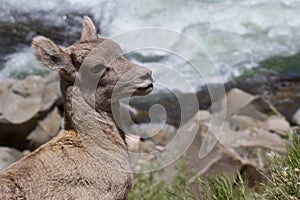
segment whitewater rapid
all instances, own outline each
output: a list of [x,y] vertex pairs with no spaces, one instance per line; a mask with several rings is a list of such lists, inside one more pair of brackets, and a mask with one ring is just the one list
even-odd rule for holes
[[[290,55],[300,51],[300,19],[298,15],[300,8],[300,0],[279,0],[275,1],[263,0],[250,0],[246,1],[234,0],[217,0],[209,1],[201,0],[133,0],[129,1],[121,0],[91,0],[87,1],[77,0],[59,0],[45,1],[23,0],[4,0],[0,6],[0,14],[1,20],[13,24],[20,21],[28,23],[35,17],[45,22],[45,28],[50,22],[62,26],[71,13],[88,14],[96,21],[96,25],[102,36],[107,37],[112,37],[127,31],[145,27],[159,27],[181,33],[200,44],[213,61],[225,81],[241,74],[245,69],[256,67],[260,61],[275,56]],[[153,62],[165,64],[175,69],[180,69],[182,74],[193,84],[202,84],[199,77],[187,62],[177,60],[164,51],[158,50],[135,51],[133,55],[129,56],[132,60],[146,65]],[[29,46],[21,48],[5,57],[4,69],[0,73],[0,77],[6,77],[15,76],[19,73],[28,74],[34,73],[43,74],[42,69],[33,56]],[[82,26],[77,25],[68,29],[68,35],[78,34]],[[181,42],[179,37],[178,40],[170,40],[170,46],[180,47]],[[201,56],[191,51],[191,59]],[[164,77],[171,79],[170,84],[177,85],[173,77]],[[24,13],[31,13],[29,18],[24,17]],[[37,33],[28,33],[28,37],[32,37]],[[51,34],[46,36],[51,38]],[[159,72],[157,76],[163,73]]]

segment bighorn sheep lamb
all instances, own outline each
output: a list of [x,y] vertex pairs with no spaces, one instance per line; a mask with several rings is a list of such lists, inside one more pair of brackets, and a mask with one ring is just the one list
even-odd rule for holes
[[[112,105],[118,105],[112,98],[114,88],[121,78],[125,80],[118,86],[117,95],[123,96],[119,93],[138,95],[145,95],[152,91],[153,81],[150,70],[132,63],[123,57],[120,47],[113,41],[97,37],[95,27],[89,17],[84,17],[83,28],[80,41],[63,50],[50,40],[39,35],[33,39],[32,45],[35,56],[45,67],[59,71],[62,96],[65,113],[64,118],[64,129],[53,139],[40,147],[29,155],[0,172],[0,200],[17,199],[35,199],[39,200],[48,199],[93,199],[125,199],[132,183],[132,174],[129,167],[127,146],[124,132],[117,126],[112,114]],[[94,83],[94,95],[91,91],[90,83]],[[80,72],[82,67],[86,69]]]

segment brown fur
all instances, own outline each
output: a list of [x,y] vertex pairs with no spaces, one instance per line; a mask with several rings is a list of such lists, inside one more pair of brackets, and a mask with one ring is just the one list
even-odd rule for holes
[[[134,69],[135,73],[130,73],[128,80],[122,87],[120,91],[137,95],[145,95],[152,90],[152,83],[151,72],[147,69],[133,64],[120,55],[112,62],[108,62],[110,56],[121,51],[116,43],[97,37],[93,24],[89,18],[85,16],[81,41],[63,50],[50,40],[40,36],[34,38],[32,45],[37,59],[46,67],[59,71],[61,87],[65,112],[65,127],[57,136],[26,157],[0,172],[0,200],[19,199],[92,199],[110,200],[119,199],[125,199],[132,183],[132,175],[128,161],[127,147],[124,134],[117,126],[111,112],[111,105],[119,106],[117,102],[112,102],[111,98],[114,87],[123,74],[129,70]],[[81,65],[86,65],[91,69],[99,63],[104,64],[102,68],[87,78],[98,82],[95,97],[96,108],[92,107],[92,95],[82,95],[82,90],[74,83]],[[94,51],[100,43],[108,41],[108,46],[100,52]],[[84,84],[86,77],[79,76],[78,82]]]

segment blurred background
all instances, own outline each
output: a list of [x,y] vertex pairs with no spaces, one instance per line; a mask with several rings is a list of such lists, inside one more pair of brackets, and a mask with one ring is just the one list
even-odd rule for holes
[[[233,0],[226,1],[220,0],[205,1],[187,0],[189,1],[177,0],[173,1],[169,0],[137,1],[118,1],[90,0],[86,2],[75,0],[70,0],[42,2],[31,0],[2,0],[0,8],[1,13],[0,30],[1,42],[0,46],[1,64],[0,62],[1,77],[15,77],[22,78],[30,73],[36,74],[43,73],[33,57],[29,46],[34,35],[44,35],[50,38],[62,46],[67,46],[77,41],[80,36],[82,16],[87,15],[93,19],[102,37],[111,37],[120,33],[144,27],[160,27],[170,29],[185,34],[201,44],[217,65],[225,80],[239,76],[246,69],[258,67],[260,61],[276,56],[284,56],[296,54],[300,49],[299,38],[300,21],[297,16],[300,5],[299,0],[280,0],[272,2],[260,0],[243,1]],[[156,54],[152,51],[152,55],[145,55],[141,54],[135,57],[140,62],[150,62],[154,60],[166,59],[167,55]],[[183,71],[187,77],[193,78],[193,74],[187,70]],[[181,41],[174,41],[175,44]]]

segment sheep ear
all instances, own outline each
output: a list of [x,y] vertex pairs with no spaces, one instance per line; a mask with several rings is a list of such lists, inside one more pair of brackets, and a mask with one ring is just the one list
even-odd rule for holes
[[84,16],[83,27],[80,41],[85,41],[92,40],[97,38],[96,29],[92,21],[88,16]]
[[66,53],[61,49],[52,41],[49,39],[42,36],[36,36],[38,37],[34,37],[32,42],[32,46],[35,56],[37,59],[39,61],[46,67],[51,69],[58,70],[65,68],[68,66],[68,59]]

